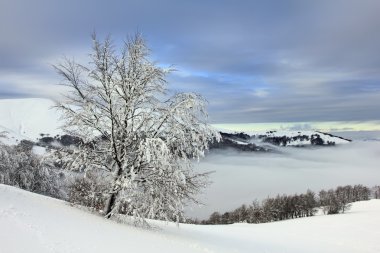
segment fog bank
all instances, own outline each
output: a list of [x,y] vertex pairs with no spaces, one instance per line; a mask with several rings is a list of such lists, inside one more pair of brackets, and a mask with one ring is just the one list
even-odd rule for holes
[[309,189],[316,191],[347,184],[362,184],[370,186],[380,184],[380,141],[355,141],[349,144],[330,147],[308,148],[294,148],[290,147],[279,149],[283,152],[278,154],[270,153],[240,153],[232,150],[226,151],[213,151],[204,159],[195,165],[198,171],[215,171],[211,176],[212,184],[200,197],[201,201],[207,205],[202,207],[192,206],[188,208],[187,213],[190,217],[205,218],[214,211],[224,212],[236,208],[244,203],[250,204],[254,199],[261,200],[268,196],[273,196],[279,193],[302,193]]

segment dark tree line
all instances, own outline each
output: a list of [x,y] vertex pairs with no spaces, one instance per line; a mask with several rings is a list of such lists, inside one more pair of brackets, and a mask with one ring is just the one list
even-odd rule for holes
[[303,194],[285,195],[278,195],[275,197],[267,198],[261,202],[255,200],[252,204],[248,206],[244,204],[235,210],[223,213],[215,212],[210,215],[209,219],[201,221],[190,220],[191,223],[206,224],[229,224],[242,222],[253,223],[262,223],[313,216],[318,211],[319,206],[325,214],[333,214],[342,213],[349,209],[350,203],[370,199],[371,195],[376,198],[380,198],[380,186],[377,186],[372,189],[362,185],[358,185],[352,186],[348,185],[346,186],[340,186],[335,189],[325,190],[320,191],[318,195],[310,190]]
[[336,214],[341,212],[345,212],[350,206],[350,203],[365,200],[369,200],[371,196],[371,191],[368,187],[361,185],[356,185],[354,186],[348,185],[346,186],[338,186],[335,190],[331,189],[327,191],[325,190],[320,191],[319,196],[319,203],[322,208],[324,213],[331,214]]
[[[311,146],[312,145],[321,146],[325,145],[332,146],[336,144],[334,141],[326,141],[326,142],[321,138],[320,134],[312,134],[311,136],[298,134],[300,135],[291,137],[287,136],[276,136],[258,135],[257,137],[265,142],[270,143],[274,145],[281,146],[286,146],[290,143],[297,141],[310,141]],[[273,132],[269,132],[267,133],[271,133]],[[331,136],[333,135],[328,135]]]
[[230,212],[226,212],[223,214],[216,212],[213,213],[208,220],[202,221],[202,224],[230,224],[239,222],[258,223],[262,223],[283,220],[311,216],[315,214],[315,207],[317,207],[317,200],[314,192],[308,190],[305,194],[285,195],[278,195],[273,198],[267,198],[263,201],[261,203],[256,200],[250,206],[244,205]]

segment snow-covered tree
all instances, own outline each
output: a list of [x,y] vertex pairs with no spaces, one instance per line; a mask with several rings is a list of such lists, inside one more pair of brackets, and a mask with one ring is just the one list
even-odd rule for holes
[[372,187],[372,195],[374,199],[380,199],[380,186],[376,186]]
[[0,138],[7,138],[7,132],[5,131],[0,131]]
[[54,197],[61,197],[58,182],[58,173],[41,165],[41,159],[32,152],[32,144],[28,141],[22,141],[17,145],[8,146],[0,142],[0,183],[15,186],[30,191]]
[[70,134],[81,138],[84,143],[79,149],[71,154],[74,158],[70,168],[89,170],[97,169],[109,172],[112,178],[108,193],[109,197],[104,210],[107,217],[120,210],[135,217],[143,218],[152,218],[178,221],[182,218],[184,204],[188,201],[196,201],[194,197],[206,184],[207,175],[194,173],[191,160],[202,157],[210,142],[220,138],[218,133],[207,124],[206,101],[200,95],[193,93],[179,93],[168,99],[166,93],[166,75],[173,70],[162,68],[149,59],[149,50],[140,33],[127,40],[119,51],[114,48],[110,38],[106,38],[102,43],[93,35],[93,48],[90,63],[86,66],[69,59],[54,67],[64,79],[64,84],[71,88],[64,101],[56,106],[63,112],[65,122],[64,129]]

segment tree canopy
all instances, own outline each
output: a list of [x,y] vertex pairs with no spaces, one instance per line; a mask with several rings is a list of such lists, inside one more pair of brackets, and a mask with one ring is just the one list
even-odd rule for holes
[[65,100],[56,106],[63,112],[64,128],[69,134],[81,138],[83,142],[79,149],[72,153],[73,161],[70,165],[70,169],[95,170],[106,171],[110,179],[107,193],[109,197],[105,206],[105,215],[109,216],[121,210],[126,214],[141,218],[154,218],[179,221],[182,217],[184,204],[188,201],[196,201],[195,196],[206,184],[207,175],[195,173],[192,167],[192,160],[202,157],[210,142],[220,139],[219,134],[207,123],[206,101],[201,95],[193,93],[180,93],[167,97],[166,77],[173,69],[162,68],[150,59],[150,52],[141,34],[137,33],[125,41],[120,50],[116,50],[110,38],[100,41],[93,34],[93,47],[89,64],[83,65],[67,58],[54,68],[64,79],[63,84],[70,88],[70,92],[65,96]]

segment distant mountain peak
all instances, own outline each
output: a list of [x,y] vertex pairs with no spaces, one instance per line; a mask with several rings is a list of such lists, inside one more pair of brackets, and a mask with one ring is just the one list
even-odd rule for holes
[[351,142],[351,140],[327,133],[316,131],[276,131],[254,132],[247,133],[243,132],[220,131],[222,138],[221,142],[212,144],[211,148],[223,149],[227,148],[231,148],[242,151],[257,151],[261,152],[274,151],[275,147],[283,147],[288,146],[299,147],[322,146],[333,146],[337,144],[345,144]]

